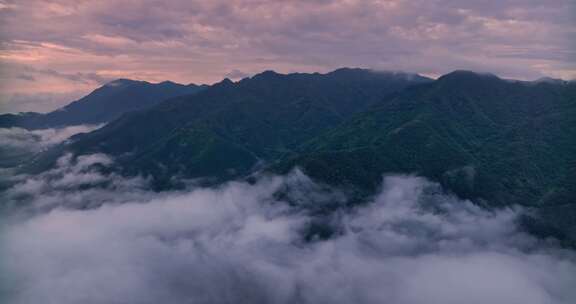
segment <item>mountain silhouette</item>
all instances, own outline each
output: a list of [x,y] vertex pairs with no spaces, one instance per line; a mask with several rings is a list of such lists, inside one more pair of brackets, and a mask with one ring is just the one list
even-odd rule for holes
[[107,122],[119,117],[123,113],[150,107],[166,99],[177,96],[193,94],[206,87],[192,84],[188,85],[183,85],[168,81],[155,84],[143,81],[138,81],[126,79],[119,79],[110,82],[92,92],[86,96],[54,111],[44,114],[31,112],[16,114],[6,114],[0,115],[0,128],[18,127],[28,129],[38,129],[53,128],[85,124],[98,124]]

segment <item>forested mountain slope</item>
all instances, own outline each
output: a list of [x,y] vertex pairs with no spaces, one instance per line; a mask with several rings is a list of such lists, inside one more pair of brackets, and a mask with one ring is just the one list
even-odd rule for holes
[[383,175],[397,173],[419,175],[441,183],[446,190],[488,207],[522,205],[534,210],[547,228],[576,240],[575,174],[576,170],[576,86],[575,82],[555,81],[526,82],[501,79],[494,75],[457,71],[433,80],[412,74],[380,72],[358,69],[342,69],[326,74],[279,74],[269,71],[235,83],[227,79],[194,95],[171,99],[145,110],[130,112],[96,131],[78,136],[68,143],[42,154],[24,168],[40,170],[49,166],[64,153],[82,154],[105,153],[115,158],[118,170],[128,175],[150,176],[157,190],[174,187],[174,180],[201,178],[212,183],[248,175],[261,169],[284,173],[297,166],[317,180],[351,190],[361,196],[373,194],[380,185]]
[[108,83],[82,98],[54,111],[44,114],[31,112],[16,114],[6,114],[0,115],[0,128],[18,127],[28,129],[43,129],[85,124],[98,124],[107,122],[119,117],[123,113],[150,107],[168,98],[195,93],[205,88],[205,86],[189,85],[183,85],[167,81],[155,84],[143,81],[137,81],[125,79],[119,79]]

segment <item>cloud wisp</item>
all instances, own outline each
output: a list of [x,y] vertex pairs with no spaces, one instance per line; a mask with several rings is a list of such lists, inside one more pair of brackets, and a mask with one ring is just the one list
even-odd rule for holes
[[10,146],[16,148],[27,148],[33,150],[42,149],[62,142],[74,135],[81,133],[86,133],[102,127],[102,123],[98,125],[81,125],[58,128],[42,129],[29,131],[21,128],[0,128],[0,144],[3,146]]
[[35,130],[28,130],[20,128],[0,128],[0,168],[10,167],[18,164],[23,160],[25,160],[33,155],[65,141],[74,135],[81,133],[86,133],[104,126],[100,124],[98,125],[81,125],[59,128],[55,128]]
[[[567,304],[576,299],[576,261],[574,255],[521,232],[515,224],[520,211],[512,209],[488,211],[443,193],[437,185],[417,177],[405,176],[389,176],[384,178],[382,190],[367,204],[327,215],[323,222],[337,232],[329,239],[307,239],[303,236],[312,233],[317,217],[301,207],[308,201],[339,200],[342,195],[339,191],[327,192],[298,171],[285,176],[261,176],[254,182],[235,181],[213,188],[192,188],[181,191],[154,193],[145,190],[146,181],[107,174],[101,169],[114,163],[103,154],[79,158],[65,157],[53,171],[31,178],[4,194],[4,200],[13,202],[7,210],[2,235],[2,292],[13,304],[49,303],[287,303],[443,303],[480,303]],[[278,191],[286,191],[288,195],[278,196]],[[294,199],[290,205],[286,201],[291,195]]]

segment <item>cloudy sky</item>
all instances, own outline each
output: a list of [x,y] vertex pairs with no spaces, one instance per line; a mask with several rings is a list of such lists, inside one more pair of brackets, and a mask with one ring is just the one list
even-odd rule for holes
[[338,67],[349,66],[415,72],[435,76],[457,69],[468,69],[492,72],[505,77],[534,80],[545,75],[569,79],[576,78],[576,28],[575,24],[576,2],[571,0],[327,0],[172,0],[85,1],[81,0],[0,0],[0,112],[19,111],[48,111],[62,105],[112,79],[124,77],[152,81],[172,80],[183,83],[211,83],[226,77],[234,79],[269,69],[281,72],[302,71],[327,71]]

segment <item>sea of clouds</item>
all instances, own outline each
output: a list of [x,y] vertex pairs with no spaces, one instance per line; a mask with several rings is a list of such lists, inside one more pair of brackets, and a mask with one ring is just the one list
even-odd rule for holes
[[84,133],[100,128],[103,125],[81,125],[58,128],[54,128],[34,130],[28,130],[21,128],[0,128],[0,143],[4,148],[8,147],[33,150],[36,151],[62,142],[75,134]]
[[25,161],[30,159],[34,155],[68,140],[72,136],[81,133],[85,133],[100,128],[102,124],[98,125],[81,125],[58,128],[54,128],[34,130],[28,130],[21,128],[0,128],[0,169],[4,169],[14,167]]
[[[234,181],[212,188],[192,186],[184,190],[157,193],[148,190],[146,179],[125,177],[103,170],[114,162],[105,155],[74,157],[66,155],[52,171],[26,178],[0,194],[3,214],[0,243],[0,291],[5,303],[21,304],[210,303],[355,303],[428,304],[473,303],[570,304],[576,300],[576,258],[573,252],[559,248],[550,240],[539,240],[521,231],[516,223],[522,209],[514,208],[489,211],[444,193],[438,185],[415,176],[385,176],[378,194],[364,204],[354,207],[340,207],[319,217],[312,205],[341,206],[345,200],[345,192],[319,185],[297,170],[285,176],[261,175],[250,181]],[[319,219],[334,232],[329,239],[309,237]]]

